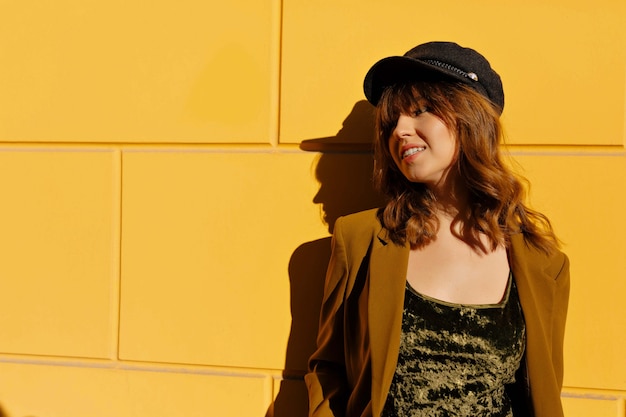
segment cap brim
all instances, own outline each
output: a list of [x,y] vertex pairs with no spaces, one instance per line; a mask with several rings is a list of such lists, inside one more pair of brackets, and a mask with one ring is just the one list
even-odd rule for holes
[[393,56],[382,59],[373,65],[368,72],[364,80],[364,91],[367,99],[372,105],[377,105],[385,88],[392,85],[405,82],[416,81],[423,81],[444,79],[460,81],[464,83],[468,83],[467,79],[461,75],[456,74],[434,65],[405,56]]

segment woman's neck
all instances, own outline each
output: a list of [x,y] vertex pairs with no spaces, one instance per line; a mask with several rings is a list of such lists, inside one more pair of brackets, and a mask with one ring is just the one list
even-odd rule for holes
[[439,228],[437,234],[443,233],[451,235],[465,243],[472,248],[475,252],[485,254],[491,252],[494,248],[485,235],[478,230],[472,219],[472,211],[469,199],[469,193],[467,189],[457,184],[457,185],[444,188],[431,189],[435,200],[434,215],[438,218]]
[[448,219],[453,220],[458,218],[463,219],[471,212],[469,201],[469,193],[466,187],[460,185],[458,181],[447,181],[446,184],[441,184],[435,187],[429,187],[434,198],[435,206],[435,215],[442,220]]

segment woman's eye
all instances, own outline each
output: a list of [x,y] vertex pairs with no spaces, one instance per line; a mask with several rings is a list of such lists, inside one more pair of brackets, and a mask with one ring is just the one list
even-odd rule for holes
[[415,117],[420,115],[424,113],[429,111],[430,110],[426,107],[422,107],[417,109],[413,112],[413,114]]

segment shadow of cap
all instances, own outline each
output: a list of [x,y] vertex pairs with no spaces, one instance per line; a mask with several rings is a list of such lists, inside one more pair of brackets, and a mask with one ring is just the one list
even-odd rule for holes
[[334,136],[305,140],[301,142],[300,149],[313,152],[344,152],[363,153],[372,151],[374,136],[374,107],[364,99],[355,103],[350,113],[344,121],[342,127],[338,133]]

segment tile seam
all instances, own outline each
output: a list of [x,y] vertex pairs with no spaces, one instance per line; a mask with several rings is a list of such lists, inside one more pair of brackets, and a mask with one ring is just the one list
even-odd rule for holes
[[86,360],[53,359],[0,358],[0,364],[28,365],[37,366],[48,366],[72,368],[128,371],[135,372],[148,372],[170,374],[182,374],[216,376],[225,376],[249,378],[282,378],[282,370],[263,368],[248,368],[224,367],[204,365],[196,365],[132,362],[126,361],[98,359]]
[[[264,379],[264,403],[265,401],[264,408],[267,410],[272,410],[275,394],[274,386],[274,382],[275,378],[270,375],[266,375]],[[273,410],[271,414],[273,416]]]
[[275,148],[279,145],[280,139],[281,96],[282,47],[283,15],[283,5],[282,0],[274,0],[271,4],[271,18],[273,23],[271,26],[270,52],[271,72],[270,98],[269,143],[271,147]]
[[111,285],[110,338],[110,358],[114,360],[119,360],[120,342],[121,316],[121,290],[122,268],[122,207],[123,203],[122,199],[123,175],[123,153],[118,148],[115,152],[115,177],[114,182],[116,199],[113,208],[115,215],[115,219],[113,227],[113,232],[114,246],[112,256],[112,270]]
[[564,398],[575,398],[597,400],[615,400],[626,399],[626,390],[607,389],[586,387],[564,387],[561,396]]

